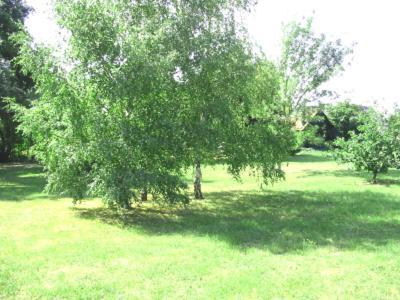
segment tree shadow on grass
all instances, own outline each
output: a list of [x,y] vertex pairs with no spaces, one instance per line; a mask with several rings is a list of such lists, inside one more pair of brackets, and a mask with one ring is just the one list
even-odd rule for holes
[[289,158],[288,161],[288,162],[307,163],[329,162],[333,161],[332,160],[328,153],[324,153],[319,155],[303,153],[300,153]]
[[400,214],[400,203],[387,194],[368,192],[350,192],[330,193],[318,192],[291,191],[287,192],[269,192],[265,194],[252,194],[240,192],[210,193],[206,202],[192,204],[188,209],[178,208],[164,208],[155,206],[137,207],[129,212],[122,213],[103,208],[74,208],[77,216],[91,220],[96,219],[106,223],[125,228],[139,230],[146,234],[153,235],[184,234],[213,236],[243,250],[250,248],[267,249],[276,254],[310,249],[318,247],[329,246],[346,249],[352,249],[361,248],[369,250],[373,250],[392,241],[400,242],[400,223],[396,220]]
[[[303,177],[326,176],[332,176],[340,178],[341,177],[355,177],[364,179],[366,182],[370,182],[372,178],[372,174],[365,171],[358,171],[349,169],[347,170],[317,170],[305,171]],[[400,170],[392,169],[385,173],[378,174],[377,182],[376,185],[382,185],[387,186],[396,185],[400,185]]]
[[42,198],[47,198],[48,196],[42,192],[45,185],[45,179],[43,173],[43,169],[38,165],[34,164],[12,163],[0,164],[0,201],[17,201],[30,200]]

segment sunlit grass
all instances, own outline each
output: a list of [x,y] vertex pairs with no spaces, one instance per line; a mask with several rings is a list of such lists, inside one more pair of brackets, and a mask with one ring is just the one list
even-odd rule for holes
[[40,169],[33,165],[4,165],[0,167],[0,298],[95,299],[103,298],[140,299],[260,299],[281,298],[395,299],[400,297],[400,173],[394,170],[381,177],[380,185],[372,185],[367,182],[368,175],[349,171],[331,161],[327,154],[319,152],[305,152],[291,160],[286,168],[287,180],[260,190],[260,182],[246,175],[241,183],[236,182],[220,167],[203,169],[205,201],[194,202],[188,207],[162,207],[146,203],[129,212],[121,213],[105,209],[98,200],[90,200],[73,207],[70,199],[54,199],[40,192],[45,182]]

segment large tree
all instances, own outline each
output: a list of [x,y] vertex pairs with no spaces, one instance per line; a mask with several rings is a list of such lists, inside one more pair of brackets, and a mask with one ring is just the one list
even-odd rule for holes
[[22,74],[19,67],[15,64],[14,59],[18,54],[18,45],[13,42],[12,35],[20,31],[24,21],[30,10],[21,0],[0,0],[0,162],[8,161],[17,154],[17,146],[21,141],[21,137],[16,131],[17,124],[13,119],[13,114],[9,109],[8,101],[5,99],[9,97],[16,99],[19,104],[26,105],[29,91],[32,87],[32,82],[30,78]]
[[[264,122],[249,127],[247,121],[256,98],[252,82],[257,73],[255,59],[235,18],[237,11],[249,8],[248,1],[161,1],[132,1],[128,0],[106,1],[74,1],[58,0],[56,8],[59,22],[70,35],[63,62],[57,59],[52,50],[36,46],[32,48],[30,39],[21,38],[22,49],[19,61],[25,72],[32,72],[40,97],[29,109],[17,108],[24,133],[32,137],[35,143],[33,151],[48,172],[48,190],[68,194],[78,199],[86,195],[101,196],[108,204],[126,207],[140,194],[150,193],[171,202],[188,200],[182,174],[190,166],[204,162],[224,162],[235,177],[248,166],[258,170],[265,182],[283,177],[280,164],[284,159],[289,138],[286,122],[270,112]],[[264,95],[264,103],[274,103],[274,98]]]

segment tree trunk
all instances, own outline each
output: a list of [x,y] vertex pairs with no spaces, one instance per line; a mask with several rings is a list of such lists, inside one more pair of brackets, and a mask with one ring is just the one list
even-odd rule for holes
[[146,188],[142,190],[141,195],[141,201],[144,202],[142,201],[147,201],[148,199],[148,193]]
[[123,208],[128,210],[132,208],[131,205],[130,201],[127,199],[123,199],[122,204],[121,202],[122,206],[121,204],[122,208]]
[[2,131],[0,131],[0,162],[7,162],[10,160],[11,154],[9,142],[6,137],[6,134]]
[[377,183],[377,178],[378,172],[377,171],[373,171],[373,174],[372,183],[375,184]]
[[204,199],[201,189],[201,183],[202,179],[201,166],[199,161],[197,161],[195,165],[195,169],[194,188],[194,195],[195,199]]
[[0,150],[0,163],[9,162],[11,159],[11,154],[9,150],[7,149],[3,150]]

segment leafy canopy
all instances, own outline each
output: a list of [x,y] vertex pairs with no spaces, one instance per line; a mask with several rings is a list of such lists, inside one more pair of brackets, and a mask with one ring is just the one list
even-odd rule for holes
[[[71,34],[62,62],[54,54],[53,50],[34,45],[25,37],[19,37],[22,47],[19,61],[25,72],[32,72],[38,91],[39,99],[28,109],[17,107],[22,131],[34,140],[34,154],[47,170],[49,191],[72,195],[76,200],[88,196],[100,196],[110,205],[129,207],[140,191],[145,190],[160,199],[170,202],[187,202],[186,185],[181,174],[198,159],[228,164],[230,172],[236,176],[248,166],[258,171],[266,183],[282,177],[280,165],[284,158],[290,139],[288,123],[273,114],[271,109],[276,105],[276,84],[270,88],[261,84],[270,75],[276,80],[274,70],[271,66],[256,63],[242,28],[235,18],[237,11],[249,9],[249,1],[132,1],[128,0],[106,1],[74,1],[58,0],[56,7],[59,23]],[[262,122],[249,126],[246,121],[255,109],[255,103],[264,110]]]

